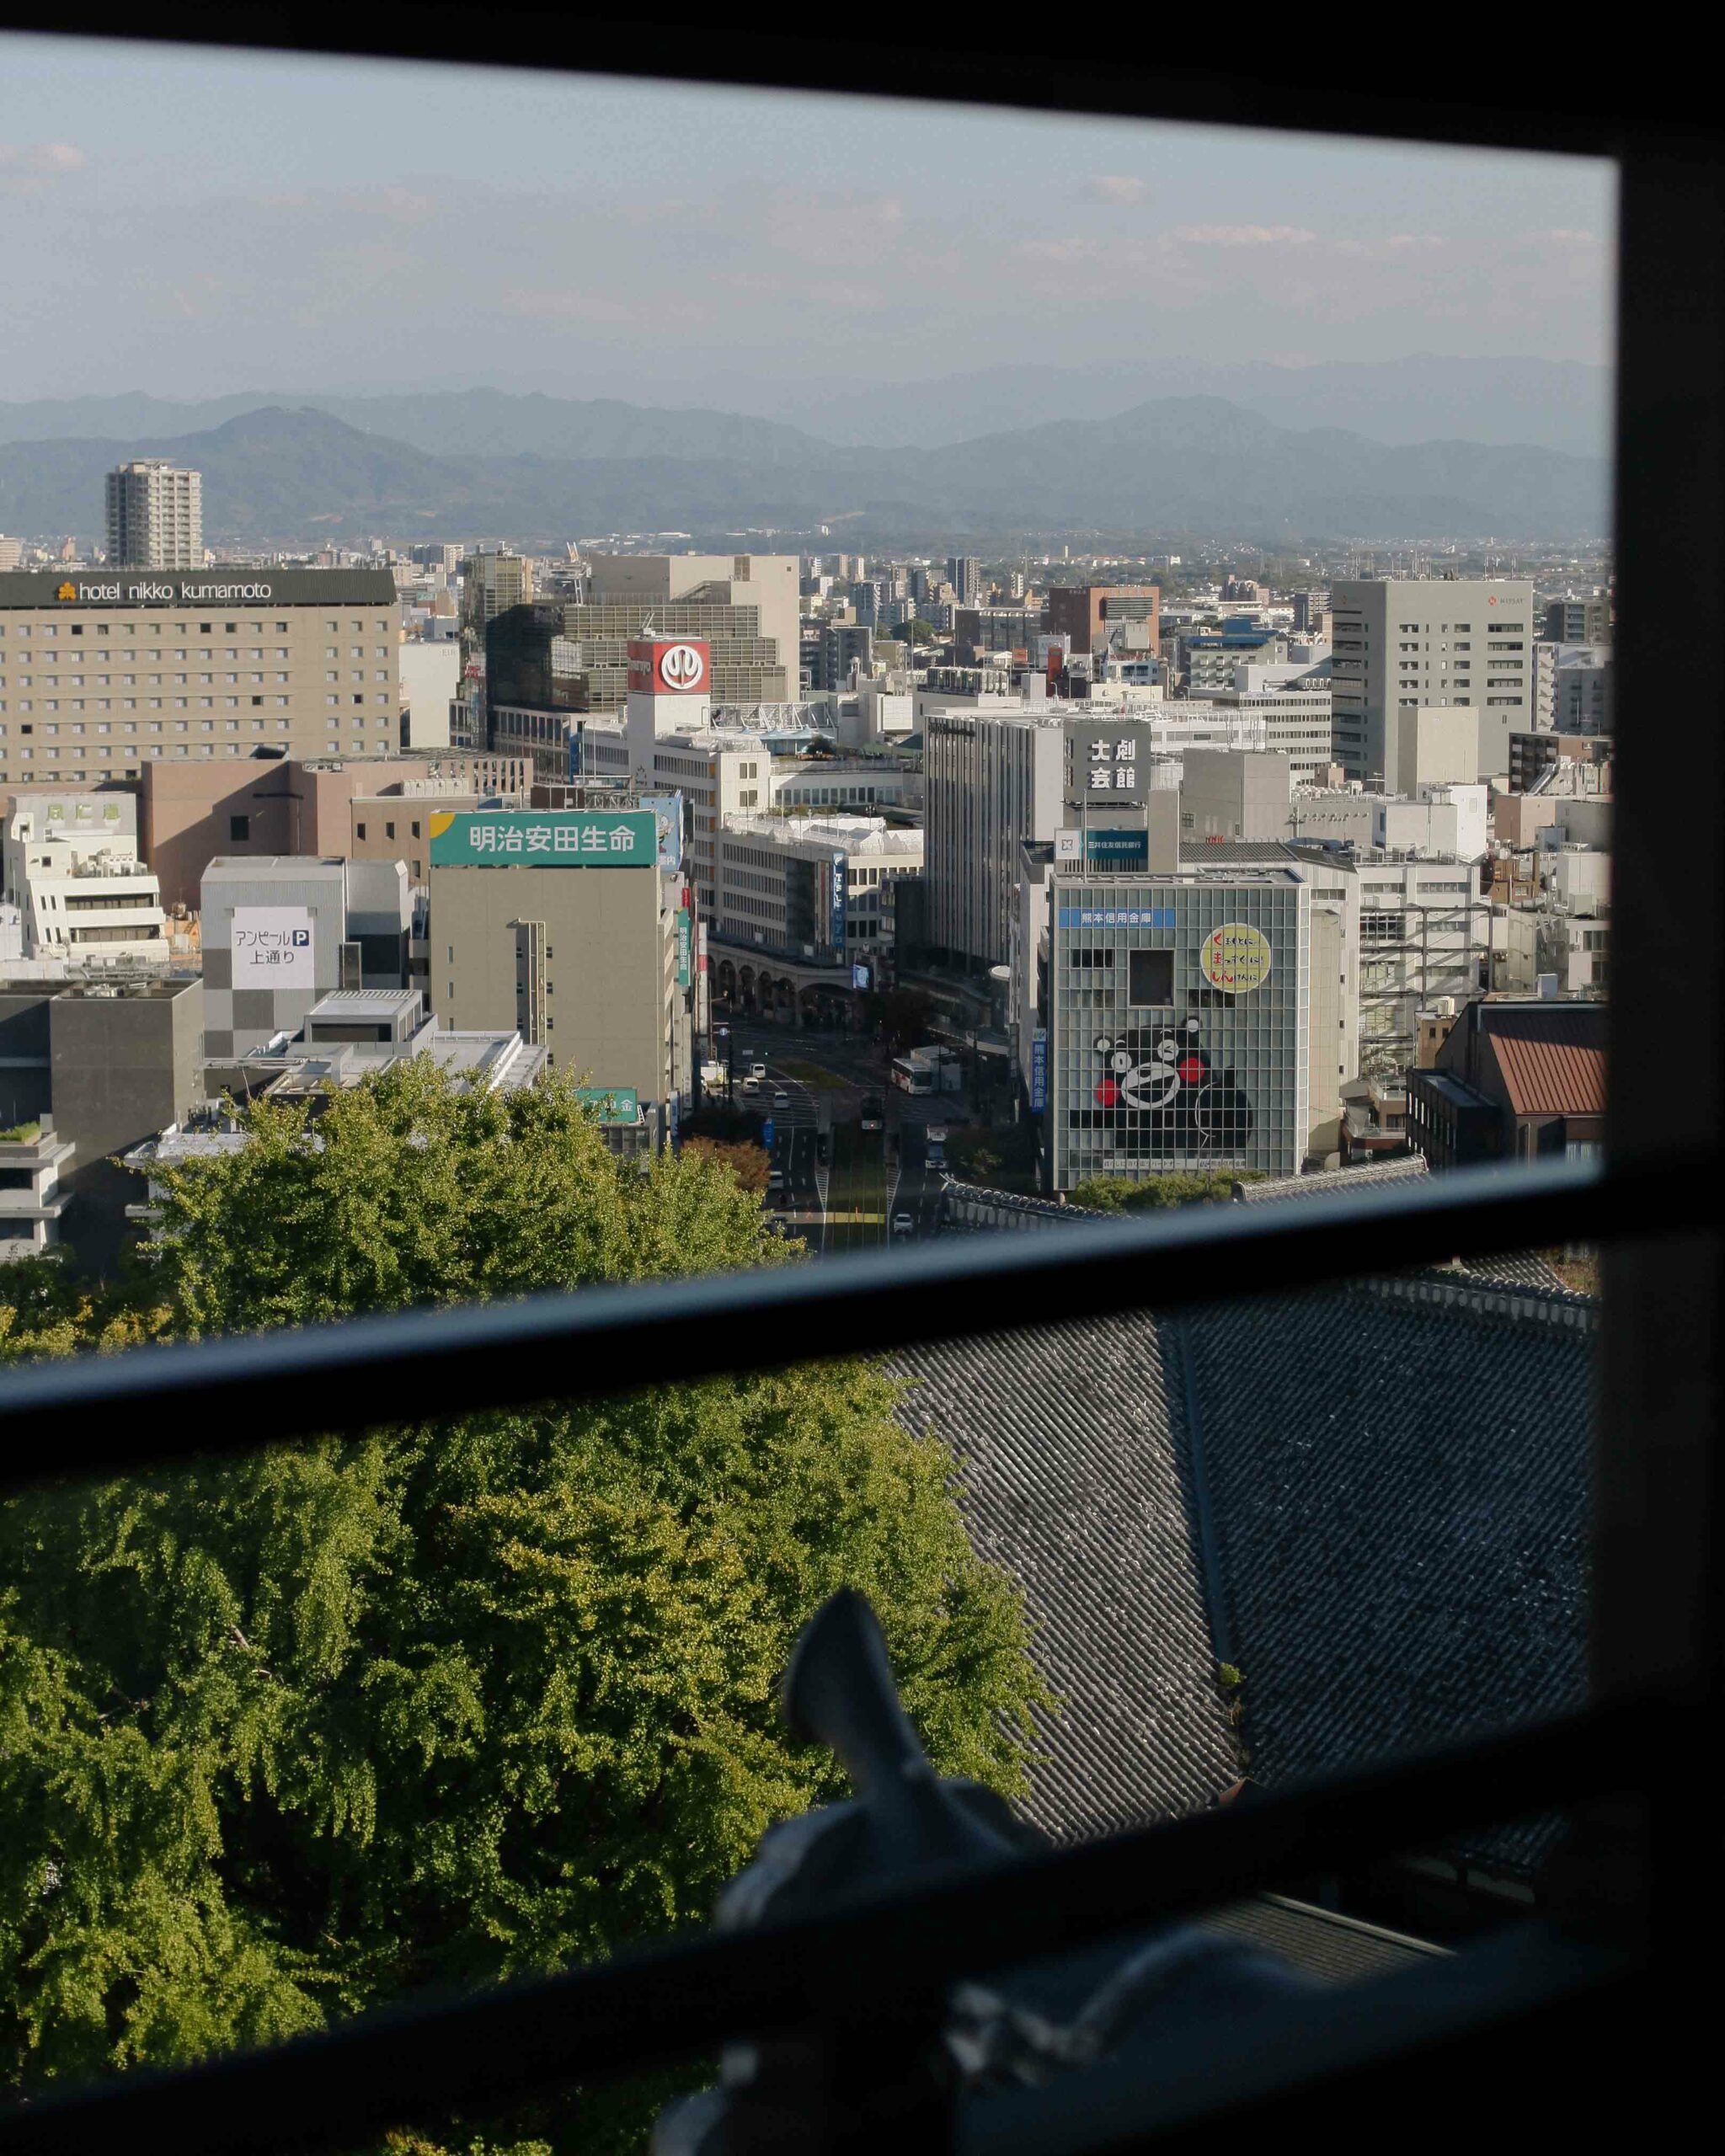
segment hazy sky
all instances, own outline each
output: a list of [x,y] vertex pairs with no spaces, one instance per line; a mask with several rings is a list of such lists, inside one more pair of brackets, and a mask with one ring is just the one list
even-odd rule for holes
[[[611,396],[750,372],[806,383],[904,381],[1010,361],[1391,358],[1415,352],[1601,360],[1610,355],[1611,170],[1584,161],[1331,144],[1309,138],[346,61],[333,62],[0,35],[0,398],[146,389],[163,395],[492,385]],[[1319,96],[1317,75],[1290,94]]]

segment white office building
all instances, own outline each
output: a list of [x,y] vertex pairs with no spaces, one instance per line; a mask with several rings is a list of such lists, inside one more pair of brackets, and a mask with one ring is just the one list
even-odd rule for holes
[[142,966],[167,969],[170,958],[158,879],[138,858],[136,797],[115,792],[56,795],[19,800],[4,833],[5,899],[19,910],[22,954],[31,959],[64,959],[69,969]]
[[891,953],[895,941],[896,888],[905,878],[921,874],[925,860],[922,831],[890,827],[879,817],[837,814],[814,818],[740,815],[725,820],[718,836],[717,942],[729,949],[836,966],[870,964]]
[[1531,730],[1535,723],[1533,590],[1531,582],[1506,579],[1464,580],[1439,579],[1341,581],[1333,586],[1332,692],[1335,755],[1348,778],[1378,779],[1392,792],[1407,783],[1401,767],[1401,716],[1423,709],[1471,707],[1478,712],[1477,769],[1468,776],[1487,781],[1509,773],[1510,734]]

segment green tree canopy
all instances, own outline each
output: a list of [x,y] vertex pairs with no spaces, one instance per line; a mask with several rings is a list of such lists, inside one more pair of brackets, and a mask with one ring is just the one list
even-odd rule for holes
[[[292,2034],[425,1983],[472,1985],[606,1956],[623,1944],[699,1922],[769,1822],[837,1793],[831,1763],[784,1737],[774,1692],[800,1624],[841,1583],[861,1587],[880,1612],[910,1709],[941,1769],[1017,1787],[1035,1681],[1015,1593],[968,1545],[942,1451],[894,1422],[890,1385],[856,1360],[640,1391],[626,1398],[390,1428],[98,1486],[54,1486],[0,1506],[0,2058],[22,2087]],[[191,1334],[784,1258],[724,1164],[688,1155],[643,1170],[613,1156],[565,1083],[500,1099],[459,1092],[429,1066],[408,1065],[328,1102],[322,1114],[253,1107],[243,1150],[168,1172],[154,1278],[138,1310],[93,1309],[30,1267],[0,1286],[0,1352],[13,1356],[168,1330]]]
[[1077,1183],[1068,1194],[1073,1205],[1099,1210],[1114,1211],[1168,1208],[1199,1203],[1230,1202],[1234,1185],[1261,1179],[1261,1171],[1220,1169],[1208,1171],[1158,1171],[1139,1179],[1124,1176],[1097,1175]]

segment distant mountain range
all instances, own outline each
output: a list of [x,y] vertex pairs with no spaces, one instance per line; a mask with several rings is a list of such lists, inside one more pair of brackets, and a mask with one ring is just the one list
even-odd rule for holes
[[[96,531],[105,470],[130,456],[163,455],[205,473],[205,527],[209,543],[289,544],[324,538],[505,536],[531,546],[616,531],[715,533],[770,527],[792,537],[833,524],[848,536],[1105,531],[1236,538],[1267,546],[1340,540],[1590,538],[1605,531],[1609,488],[1605,461],[1543,448],[1455,440],[1391,446],[1339,428],[1296,430],[1218,397],[1162,397],[1103,418],[1050,420],[926,448],[846,446],[760,417],[474,391],[243,408],[203,429],[160,423],[161,405],[144,398],[99,401],[126,415],[111,431],[52,438],[43,430],[43,406],[0,408],[0,419],[30,414],[37,432],[0,442],[0,530],[29,535]],[[96,400],[56,409],[93,422]]]
[[1613,373],[1605,366],[1535,359],[1457,359],[1418,355],[1393,360],[1223,366],[1175,358],[1077,367],[1017,363],[899,385],[824,378],[804,387],[718,368],[685,388],[630,382],[622,401],[470,390],[423,394],[343,395],[262,391],[190,403],[136,394],[0,404],[0,440],[183,435],[211,429],[244,413],[272,407],[313,408],[434,454],[570,456],[728,454],[772,460],[811,435],[830,446],[936,447],[1061,419],[1108,419],[1144,403],[1170,398],[1220,397],[1294,430],[1339,428],[1391,446],[1449,440],[1544,447],[1592,457],[1609,454]]

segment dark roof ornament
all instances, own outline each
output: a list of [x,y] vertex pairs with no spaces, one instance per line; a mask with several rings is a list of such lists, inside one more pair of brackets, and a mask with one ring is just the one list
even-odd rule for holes
[[[983,2090],[1036,2084],[1142,2044],[1178,2040],[1178,2032],[1266,1998],[1311,1991],[1310,1981],[1243,1941],[1184,1926],[1029,1968],[992,1972],[927,1999],[910,1968],[901,1988],[823,2036],[731,2046],[724,2056],[719,2087],[668,2106],[654,2132],[653,2156],[740,2156],[745,2150],[837,2145],[826,2127],[862,2148]],[[994,1793],[970,1781],[937,1776],[899,1700],[880,1627],[865,1597],[845,1588],[822,1606],[802,1632],[782,1690],[782,1714],[794,1736],[827,1745],[847,1770],[857,1793],[853,1800],[806,1813],[767,1831],[755,1860],[722,1894],[715,1928],[732,1931],[801,1918],[903,1887],[921,1875],[998,1865],[1009,1893],[1014,1860],[1050,1845]]]

